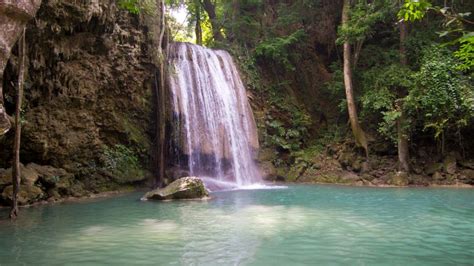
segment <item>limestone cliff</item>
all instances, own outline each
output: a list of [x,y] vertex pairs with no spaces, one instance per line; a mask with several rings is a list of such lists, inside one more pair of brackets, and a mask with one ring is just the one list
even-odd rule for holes
[[3,91],[3,81],[2,79],[4,70],[10,56],[11,50],[19,37],[23,33],[26,23],[32,18],[33,18],[40,5],[41,0],[2,0],[0,3],[0,79],[0,135],[5,134],[10,128],[12,126],[4,108]]
[[[42,3],[34,21],[29,23],[26,31],[27,51],[27,74],[25,86],[24,129],[22,140],[21,161],[25,164],[32,162],[63,169],[67,172],[72,184],[79,185],[87,191],[101,191],[113,189],[119,186],[143,180],[152,176],[141,169],[152,169],[151,149],[155,136],[155,90],[157,67],[152,51],[155,36],[159,35],[160,28],[147,26],[148,14],[135,15],[119,8],[114,0],[65,0],[61,1],[47,0]],[[5,71],[4,82],[5,103],[8,113],[12,113],[17,66],[17,59],[13,55]],[[6,168],[10,165],[12,136],[11,132],[0,139],[0,167]]]

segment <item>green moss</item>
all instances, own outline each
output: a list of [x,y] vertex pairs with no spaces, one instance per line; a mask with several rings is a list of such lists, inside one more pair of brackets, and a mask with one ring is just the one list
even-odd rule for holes
[[138,156],[129,148],[125,146],[121,145],[116,145],[113,147],[105,147],[103,154],[103,168],[109,172],[113,176],[115,181],[119,183],[128,183],[145,179],[145,172],[139,162]]

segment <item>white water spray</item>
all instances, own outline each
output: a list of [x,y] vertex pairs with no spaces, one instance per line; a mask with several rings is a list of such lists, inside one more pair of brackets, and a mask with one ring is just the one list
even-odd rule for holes
[[206,185],[215,186],[219,190],[226,188],[238,188],[252,186],[263,181],[255,164],[254,159],[258,146],[258,140],[255,121],[248,101],[246,91],[232,58],[227,52],[220,50],[213,50],[187,43],[171,43],[169,51],[169,64],[172,68],[170,72],[170,84],[173,103],[174,133],[179,151],[186,156],[185,163],[190,175],[204,177]]

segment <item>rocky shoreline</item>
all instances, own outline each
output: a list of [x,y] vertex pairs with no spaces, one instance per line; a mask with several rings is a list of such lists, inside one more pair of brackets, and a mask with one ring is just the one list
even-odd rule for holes
[[342,184],[358,186],[385,187],[474,187],[474,160],[464,159],[458,152],[450,152],[443,156],[437,155],[431,156],[424,151],[420,151],[421,155],[413,158],[411,163],[412,171],[408,174],[398,170],[397,156],[391,155],[382,155],[374,154],[370,156],[369,160],[350,144],[345,143],[341,144],[329,144],[324,151],[315,153],[307,153],[295,158],[288,158],[285,165],[277,167],[274,163],[276,157],[269,156],[275,154],[270,150],[263,150],[260,159],[260,167],[266,180],[301,183]]
[[[108,187],[91,187],[76,179],[74,175],[61,168],[57,168],[46,165],[39,165],[34,163],[30,163],[26,165],[21,164],[21,176],[20,189],[18,199],[20,206],[32,206],[47,203],[54,203],[82,199],[95,198],[118,194],[126,192],[136,191],[147,185],[140,183],[114,184]],[[12,190],[11,168],[5,169],[0,169],[0,206],[10,206]]]

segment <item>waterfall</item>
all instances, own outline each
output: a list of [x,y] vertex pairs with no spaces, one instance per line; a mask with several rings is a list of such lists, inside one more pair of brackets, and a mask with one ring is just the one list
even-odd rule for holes
[[258,139],[255,121],[248,101],[246,91],[232,58],[226,51],[208,49],[200,46],[187,43],[171,43],[169,49],[168,57],[170,69],[169,79],[172,98],[174,146],[181,156],[177,163],[182,168],[186,168],[190,175],[202,177],[207,186],[212,186],[217,189],[248,186],[259,183],[262,179],[254,161],[255,156],[258,149]]

